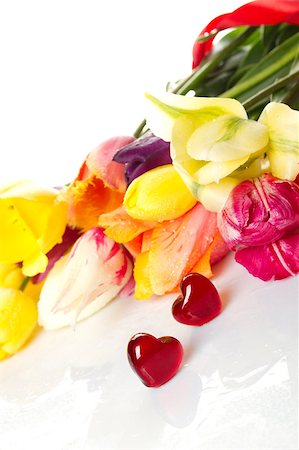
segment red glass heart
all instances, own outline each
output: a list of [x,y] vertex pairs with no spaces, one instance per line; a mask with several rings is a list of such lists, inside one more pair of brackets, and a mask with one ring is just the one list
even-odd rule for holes
[[127,352],[129,362],[132,368],[146,386],[151,387],[158,387],[169,381],[177,372],[180,366],[183,356],[183,348],[180,342],[175,338],[168,336],[157,338],[149,334],[143,333],[138,333],[131,338],[129,342]]
[[196,326],[202,325],[212,320],[221,312],[222,306],[219,294],[212,282],[207,278],[197,273],[191,273],[182,278],[181,287],[182,296],[179,296],[172,306],[172,314],[176,320],[184,324]]

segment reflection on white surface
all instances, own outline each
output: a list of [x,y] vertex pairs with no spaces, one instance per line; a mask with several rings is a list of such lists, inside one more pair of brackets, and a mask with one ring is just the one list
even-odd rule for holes
[[[229,293],[224,310],[216,319],[202,327],[190,327],[177,323],[171,316],[172,297],[138,303],[133,299],[123,299],[112,303],[92,318],[78,325],[75,331],[68,329],[52,332],[40,332],[30,346],[1,365],[0,380],[0,450],[24,450],[23,442],[32,450],[99,450],[113,449],[122,450],[148,449],[195,450],[295,450],[297,430],[298,350],[298,279],[266,284],[244,274],[244,270],[229,258],[219,265],[214,281],[220,293]],[[158,389],[150,389],[144,386],[131,370],[127,360],[126,350],[128,339],[137,332],[147,332],[158,336],[173,335],[182,342],[185,352],[182,368],[170,382]]]

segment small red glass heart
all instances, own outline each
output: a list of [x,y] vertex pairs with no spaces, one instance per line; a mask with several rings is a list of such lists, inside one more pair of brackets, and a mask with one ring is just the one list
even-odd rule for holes
[[218,291],[210,280],[202,275],[197,273],[191,273],[182,278],[181,287],[182,296],[179,296],[172,306],[172,314],[176,320],[184,324],[196,326],[202,325],[212,320],[221,312],[222,306],[220,297]]
[[138,333],[131,338],[129,342],[127,352],[129,362],[132,368],[146,386],[151,387],[158,387],[169,381],[177,372],[180,366],[183,356],[183,348],[180,342],[175,338],[168,336],[157,338],[149,334],[143,333]]

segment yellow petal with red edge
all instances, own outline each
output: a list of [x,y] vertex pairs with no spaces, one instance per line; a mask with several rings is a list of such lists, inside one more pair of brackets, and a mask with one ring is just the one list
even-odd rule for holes
[[137,255],[134,267],[135,290],[134,295],[137,300],[148,299],[153,295],[153,291],[151,287],[149,268],[149,252],[144,252]]
[[156,225],[156,222],[150,221],[143,221],[132,218],[126,211],[123,207],[120,207],[115,210],[109,213],[103,214],[99,217],[98,226],[99,226],[105,229],[105,234],[116,242],[121,243],[125,243],[130,241],[145,231],[152,228]]
[[153,292],[158,295],[162,295],[174,289],[179,283],[182,277],[189,272],[201,255],[203,255],[209,246],[217,232],[217,214],[207,211],[199,202],[193,209],[182,217],[170,222],[164,223],[156,227],[153,231],[151,239],[151,244],[149,252],[149,261],[150,283]]
[[167,165],[158,167],[143,174],[132,182],[128,188],[124,200],[124,205],[129,215],[136,219],[162,222],[162,221],[175,219],[181,216],[191,209],[196,204],[196,200],[184,183],[181,178],[172,165]]

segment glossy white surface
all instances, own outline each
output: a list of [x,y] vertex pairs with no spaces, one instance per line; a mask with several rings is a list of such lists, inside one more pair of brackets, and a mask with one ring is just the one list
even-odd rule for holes
[[[193,328],[178,323],[170,316],[173,296],[147,301],[137,301],[131,298],[116,300],[94,316],[79,324],[75,331],[68,329],[52,332],[41,331],[27,348],[3,364],[0,371],[1,450],[20,450],[29,448],[33,450],[99,450],[140,450],[186,450],[293,450],[297,449],[298,337],[298,278],[272,283],[265,283],[250,276],[229,257],[218,265],[214,281],[223,299],[224,309],[220,316],[205,326]],[[147,332],[157,336],[170,335],[178,337],[186,350],[180,373],[160,389],[147,389],[130,369],[126,354],[127,341],[137,332]]]

